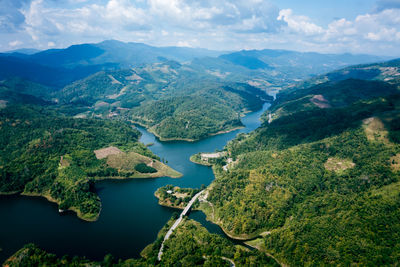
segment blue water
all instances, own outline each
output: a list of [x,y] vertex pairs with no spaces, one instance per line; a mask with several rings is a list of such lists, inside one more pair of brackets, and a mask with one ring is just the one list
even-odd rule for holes
[[[161,142],[143,128],[137,128],[142,132],[141,143],[154,143],[150,148],[156,155],[168,161],[168,165],[185,175],[178,179],[167,178],[120,180],[103,181],[95,184],[102,202],[102,210],[98,221],[89,223],[78,219],[74,213],[70,212],[59,214],[57,205],[49,202],[43,198],[16,196],[0,196],[0,263],[21,248],[24,244],[33,243],[46,250],[60,256],[64,254],[85,256],[93,260],[100,260],[109,252],[116,257],[125,259],[139,256],[140,251],[155,240],[158,232],[169,219],[175,210],[160,206],[154,196],[154,192],[160,187],[169,184],[184,187],[197,188],[211,183],[214,178],[211,168],[190,162],[189,157],[195,153],[204,152],[211,152],[224,147],[228,141],[234,138],[238,133],[249,132],[259,127],[261,114],[268,108],[270,104],[265,104],[262,110],[248,114],[241,119],[246,128],[215,136],[196,142]],[[218,226],[209,224],[207,228],[213,232],[218,232]],[[193,213],[194,217],[205,223],[204,216]]]

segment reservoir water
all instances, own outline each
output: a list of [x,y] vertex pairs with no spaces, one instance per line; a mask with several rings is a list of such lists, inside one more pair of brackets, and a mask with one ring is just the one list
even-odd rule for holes
[[[141,250],[156,239],[157,233],[169,219],[175,210],[160,206],[153,193],[160,187],[169,184],[184,187],[197,188],[211,183],[214,178],[211,168],[190,162],[189,157],[195,153],[204,152],[212,152],[223,147],[239,133],[249,132],[260,126],[260,115],[271,105],[265,104],[262,110],[248,114],[241,119],[245,127],[235,131],[210,137],[200,141],[191,143],[185,142],[161,142],[143,128],[139,128],[142,134],[141,141],[146,144],[155,143],[149,147],[157,156],[168,161],[168,165],[182,173],[184,177],[177,179],[167,178],[119,180],[108,180],[97,183],[96,188],[102,202],[102,208],[99,220],[95,222],[86,222],[79,219],[74,213],[70,212],[59,214],[57,205],[49,202],[45,198],[17,196],[0,196],[0,264],[27,243],[34,243],[47,251],[61,256],[65,254],[83,256],[93,260],[102,260],[105,254],[111,253],[117,258],[138,258]],[[219,226],[208,224],[207,228],[212,232],[220,233]],[[200,221],[204,221],[204,216],[194,211],[191,217]]]

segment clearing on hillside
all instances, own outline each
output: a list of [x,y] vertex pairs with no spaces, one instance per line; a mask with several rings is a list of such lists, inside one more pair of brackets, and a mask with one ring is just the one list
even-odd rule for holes
[[352,161],[351,159],[343,159],[331,157],[332,158],[328,158],[327,162],[324,165],[327,170],[337,172],[335,173],[340,173],[350,168],[353,168],[355,165]]
[[124,172],[135,172],[135,166],[141,163],[143,163],[157,170],[157,172],[153,173],[140,174],[137,171],[135,177],[157,177],[168,176],[173,178],[177,178],[182,176],[182,174],[174,170],[168,166],[159,161],[139,154],[135,152],[130,152],[126,153],[120,152],[122,153],[110,154],[107,158],[107,164],[111,167]]
[[366,135],[368,140],[371,141],[381,142],[385,143],[389,143],[388,134],[388,132],[380,118],[374,117],[370,117],[372,118],[365,119],[363,122]]
[[317,106],[322,109],[327,108],[331,108],[331,106],[328,100],[325,99],[323,95],[314,95],[310,100],[311,102]]
[[400,171],[400,153],[399,153],[394,156],[390,158],[390,160],[391,168],[396,171]]
[[115,147],[111,146],[109,147],[97,150],[94,151],[95,154],[97,159],[102,159],[106,158],[111,155],[116,155],[122,153],[124,153],[119,149]]

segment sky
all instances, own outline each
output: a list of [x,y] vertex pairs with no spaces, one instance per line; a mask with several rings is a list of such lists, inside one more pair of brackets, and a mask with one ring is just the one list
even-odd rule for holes
[[34,48],[38,49],[63,48],[73,44],[86,43],[94,43],[112,39],[128,42],[139,42],[157,46],[178,46],[197,47],[228,51],[246,49],[284,49],[300,51],[312,51],[326,53],[341,53],[370,54],[400,57],[400,0],[218,0],[57,0],[0,0],[0,51],[7,51],[22,48]]

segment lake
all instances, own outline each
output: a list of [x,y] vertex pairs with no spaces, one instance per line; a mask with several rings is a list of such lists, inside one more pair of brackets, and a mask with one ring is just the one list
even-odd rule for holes
[[[58,213],[58,206],[43,198],[18,196],[0,196],[0,264],[27,243],[34,243],[47,251],[61,256],[66,254],[84,256],[93,260],[102,260],[105,254],[111,253],[117,258],[138,258],[143,247],[155,241],[158,232],[170,218],[175,209],[159,206],[154,193],[159,187],[169,184],[182,187],[199,188],[203,185],[208,185],[215,179],[211,167],[198,165],[190,162],[189,157],[195,153],[204,152],[212,152],[223,147],[239,133],[247,133],[259,127],[261,123],[259,119],[261,115],[271,104],[266,103],[261,111],[246,114],[242,119],[245,128],[212,137],[193,143],[179,141],[173,142],[161,142],[143,128],[138,127],[142,135],[140,141],[146,144],[155,143],[150,148],[156,155],[168,161],[168,165],[185,175],[181,178],[175,179],[165,177],[152,179],[109,180],[96,183],[96,188],[102,202],[102,209],[98,222],[87,222],[80,220],[73,212]],[[189,216],[204,223],[204,216],[196,212]],[[217,226],[209,223],[206,226],[211,232],[221,233]]]

